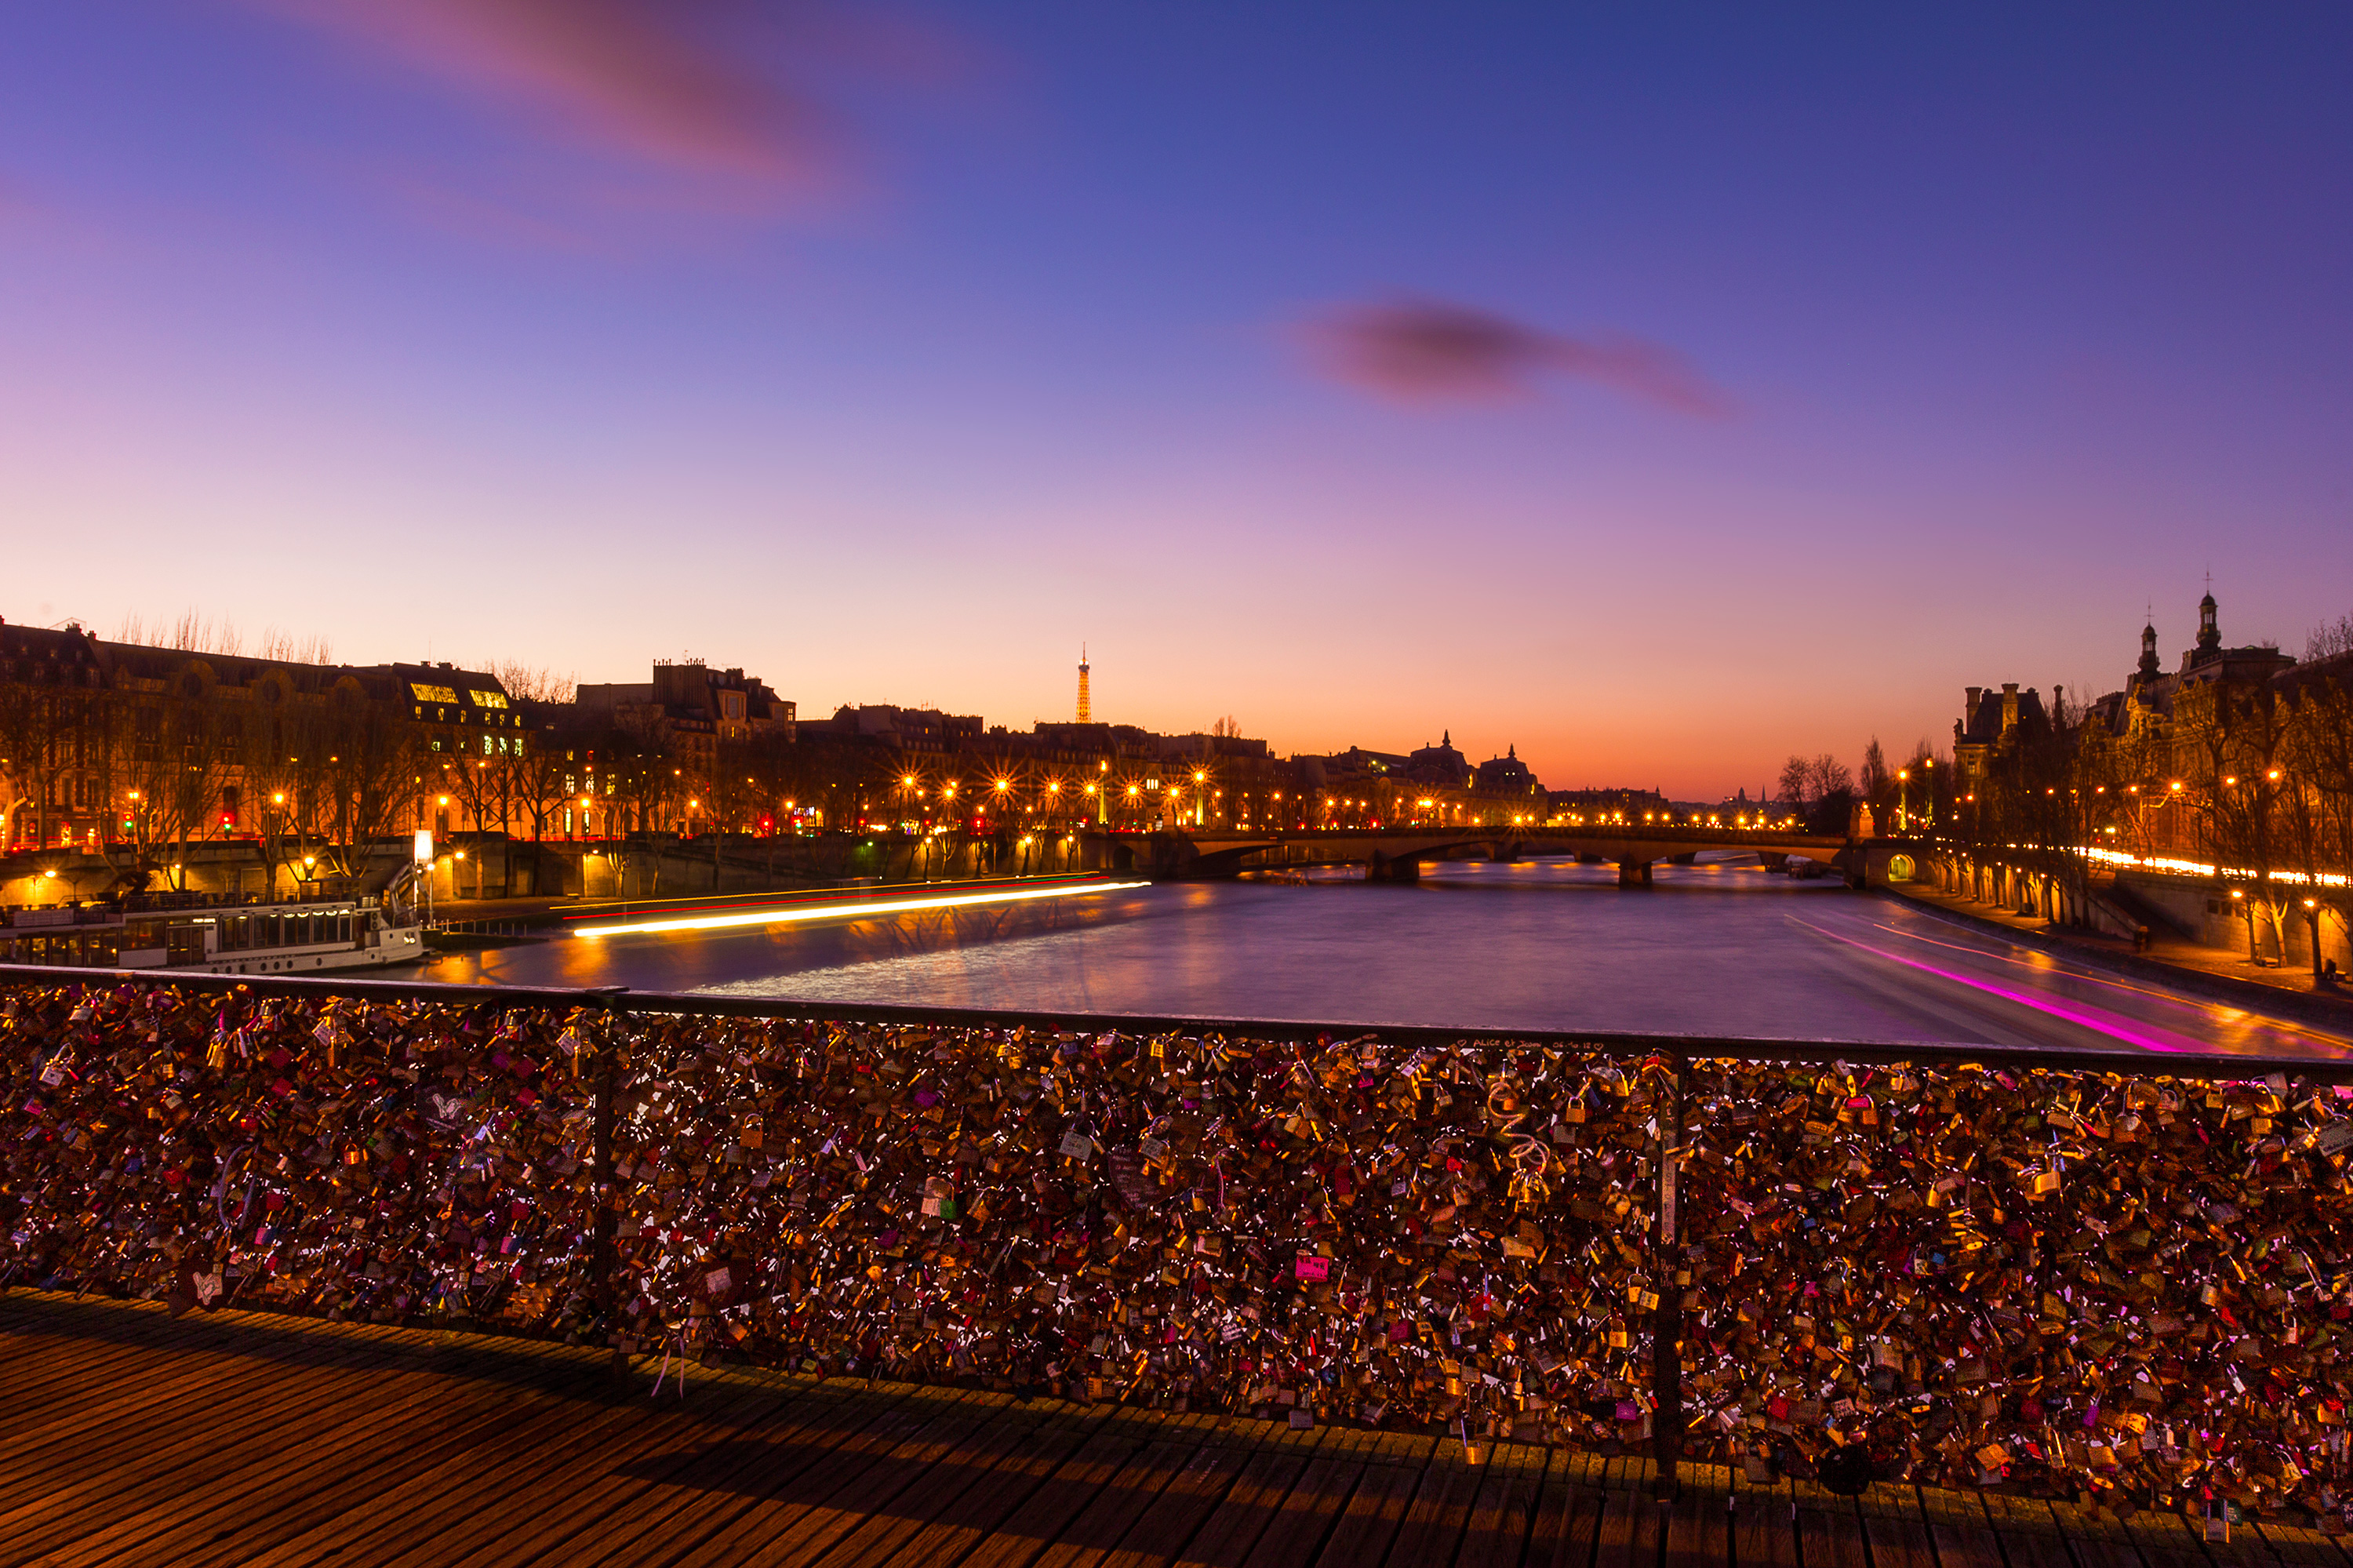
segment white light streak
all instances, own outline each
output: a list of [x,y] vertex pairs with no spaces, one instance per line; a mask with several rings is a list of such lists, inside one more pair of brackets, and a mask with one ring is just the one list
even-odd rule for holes
[[[2165,857],[2141,857],[2116,851],[2088,847],[2080,852],[2088,858],[2113,864],[2203,877],[2251,881],[2263,880],[2255,870],[2222,866]],[[2299,872],[2274,869],[2269,880],[2292,884],[2345,887],[2349,883],[2347,875],[2321,873],[2316,877]]]
[[818,906],[769,908],[580,927],[574,934],[580,938],[597,939],[608,937],[784,924],[849,916],[864,916],[1071,896],[1145,887],[1149,882],[1126,881],[917,898],[840,903]]

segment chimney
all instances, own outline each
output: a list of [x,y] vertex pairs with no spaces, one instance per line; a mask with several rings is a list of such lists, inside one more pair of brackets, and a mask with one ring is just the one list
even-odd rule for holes
[[1965,714],[1965,727],[1973,731],[1983,688],[1978,686],[1966,687],[1967,700]]
[[2017,726],[2019,711],[2019,684],[2015,683],[2004,683],[2002,688],[2001,731],[2006,735]]

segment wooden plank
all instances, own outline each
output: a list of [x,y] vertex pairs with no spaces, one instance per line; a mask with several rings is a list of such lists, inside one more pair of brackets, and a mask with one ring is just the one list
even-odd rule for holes
[[2137,1510],[2123,1520],[2147,1568],[2207,1568],[2208,1560],[2185,1518],[2168,1510]]
[[1872,1493],[1888,1492],[1893,1494],[1877,1507],[1864,1511],[1862,1522],[1873,1568],[1939,1568],[1926,1520],[1918,1515],[1915,1498],[1907,1518],[1901,1494],[1910,1489],[1873,1486]]
[[887,1503],[936,1463],[942,1455],[1011,1407],[1013,1402],[999,1394],[967,1393],[928,1400],[919,1395],[874,1426],[839,1448],[794,1454],[787,1460],[800,1461],[769,1496],[738,1515],[728,1527],[677,1557],[680,1567],[749,1560],[812,1562],[874,1510]]
[[896,1546],[890,1568],[945,1568],[963,1560],[1000,1529],[1045,1481],[1107,1425],[1108,1406],[1072,1414],[1057,1414],[1021,1433],[1018,1443],[987,1472],[975,1478],[917,1532]]
[[311,1528],[248,1560],[259,1568],[291,1568],[294,1564],[322,1561],[378,1561],[404,1550],[429,1531],[434,1519],[451,1517],[486,1498],[509,1495],[547,1467],[554,1457],[592,1448],[610,1431],[637,1417],[642,1410],[633,1400],[618,1407],[556,1397],[540,1403],[517,1420],[385,1490],[368,1488],[363,1476],[349,1477],[324,1494],[337,1501]]
[[1250,1450],[1236,1446],[1205,1444],[1191,1457],[1112,1549],[1098,1559],[1108,1568],[1161,1568],[1172,1562],[1213,1511],[1248,1460]]
[[1059,1421],[1071,1447],[1106,1411],[1055,1413],[1015,1407],[946,1454],[916,1484],[849,1531],[824,1559],[827,1568],[879,1568],[906,1562],[914,1541],[957,1505],[980,1495],[982,1507],[988,1507],[1008,1479],[996,1473],[1007,1461],[1019,1462],[1039,1432],[1052,1421]]
[[1535,1504],[1547,1464],[1545,1450],[1530,1445],[1498,1443],[1492,1451],[1487,1474],[1474,1501],[1456,1560],[1457,1568],[1519,1568],[1530,1532]]
[[1681,1490],[1672,1501],[1665,1524],[1664,1568],[1726,1568],[1732,1545],[1729,1528],[1727,1479],[1717,1467],[1694,1466],[1681,1478]]
[[0,1437],[17,1431],[48,1407],[119,1382],[127,1371],[144,1376],[168,1374],[174,1365],[200,1355],[224,1352],[182,1342],[171,1319],[159,1313],[144,1314],[126,1326],[127,1332],[103,1340],[53,1331],[22,1332],[7,1337],[13,1352],[0,1371]]
[[[1574,1492],[1560,1534],[1553,1541],[1549,1568],[1591,1568],[1598,1559],[1600,1529],[1606,1504],[1605,1494],[1596,1488],[1580,1488]],[[1536,1543],[1532,1541],[1530,1561],[1534,1561]]]
[[516,1540],[543,1540],[551,1494],[563,1501],[557,1520],[599,1516],[613,1505],[597,1498],[589,1477],[609,1478],[674,1461],[679,1452],[724,1438],[776,1414],[782,1403],[779,1393],[738,1383],[703,1390],[698,1405],[647,1405],[610,1430],[593,1450],[561,1443],[551,1462],[526,1483],[514,1485],[448,1520],[401,1552],[381,1554],[376,1561],[390,1565],[417,1562],[441,1568],[484,1558],[505,1562],[514,1559]]
[[1988,1519],[1982,1499],[1976,1492],[1936,1488],[1922,1488],[1917,1490],[1940,1568],[2006,1568],[2000,1543]]
[[282,1563],[360,1560],[380,1564],[428,1550],[437,1534],[483,1510],[546,1485],[584,1454],[597,1452],[647,1415],[640,1406],[602,1407],[584,1402],[559,1402],[523,1426],[507,1429],[475,1449],[463,1467],[439,1469],[413,1479],[381,1502],[370,1502],[347,1484],[337,1489],[357,1506],[264,1557],[262,1563]]
[[693,1445],[643,1467],[648,1488],[601,1518],[582,1518],[570,1530],[548,1531],[530,1561],[570,1561],[569,1542],[585,1535],[594,1537],[597,1562],[617,1566],[667,1558],[723,1528],[776,1486],[774,1473],[782,1457],[823,1450],[905,1404],[912,1391],[893,1396],[855,1386],[810,1380],[795,1383],[790,1402],[776,1413],[712,1441]]
[[[1094,1433],[1075,1455],[1060,1464],[974,1548],[961,1568],[1020,1568],[1051,1545],[1069,1537],[1096,1535],[1104,1548],[1116,1541],[1160,1489],[1157,1482],[1147,1491],[1139,1484],[1145,1475],[1157,1471],[1158,1458],[1145,1459],[1151,1442],[1134,1422],[1115,1421]],[[1194,1446],[1187,1442],[1169,1442],[1159,1449],[1170,1474]],[[1115,1517],[1122,1508],[1134,1510],[1125,1517]]]
[[274,1386],[269,1378],[273,1368],[239,1359],[208,1360],[171,1377],[130,1377],[126,1385],[105,1396],[58,1409],[38,1424],[11,1436],[9,1447],[23,1458],[0,1483],[0,1515],[25,1502],[52,1496],[59,1478],[90,1477],[96,1468],[124,1453],[123,1435],[153,1430],[159,1408],[186,1417],[216,1405],[233,1405],[251,1396],[287,1397],[282,1377]]
[[227,1563],[247,1563],[350,1510],[354,1500],[395,1490],[406,1481],[538,1415],[559,1403],[556,1395],[533,1390],[520,1394],[483,1388],[440,1404],[428,1403],[414,1420],[381,1433],[363,1429],[362,1441],[334,1463],[300,1467],[270,1480],[265,1505],[196,1513],[177,1520],[164,1539],[175,1542],[174,1564],[195,1568]]
[[2137,1548],[2119,1520],[2108,1510],[2084,1508],[2060,1499],[2047,1504],[2078,1568],[2144,1568]]
[[[280,1354],[267,1357],[210,1351],[135,1365],[116,1374],[111,1384],[80,1398],[60,1399],[41,1407],[7,1435],[10,1444],[53,1465],[70,1464],[69,1446],[111,1421],[137,1418],[140,1412],[160,1405],[182,1407],[202,1401],[233,1402],[249,1391],[304,1367],[366,1357],[367,1349],[328,1340],[307,1340],[280,1348]],[[21,1490],[22,1473],[11,1487],[0,1490]]]
[[[139,1411],[46,1439],[1,1491],[0,1533],[30,1555],[61,1543],[90,1528],[78,1515],[100,1518],[120,1510],[121,1499],[185,1495],[234,1464],[265,1458],[283,1443],[286,1425],[298,1424],[328,1372],[371,1360],[365,1347],[324,1343],[304,1349],[325,1364],[299,1369],[312,1376],[288,1375],[282,1368],[252,1369],[253,1376],[198,1383],[173,1404],[175,1419],[164,1424],[139,1419]],[[365,1383],[355,1375],[340,1383],[326,1377],[323,1384],[356,1396]]]
[[1246,1568],[1292,1568],[1314,1561],[1366,1469],[1367,1434],[1351,1434],[1311,1460],[1246,1560]]
[[1336,1568],[1352,1568],[1382,1562],[1408,1512],[1422,1475],[1419,1464],[1397,1461],[1412,1458],[1411,1453],[1391,1446],[1391,1439],[1403,1435],[1383,1434],[1381,1442],[1373,1446],[1369,1457],[1326,1537],[1316,1563]]
[[1486,1467],[1465,1464],[1463,1446],[1458,1441],[1441,1440],[1426,1466],[1413,1500],[1398,1531],[1391,1548],[1390,1560],[1401,1563],[1436,1563],[1451,1562],[1461,1537],[1472,1508],[1487,1473]]
[[414,1425],[392,1428],[381,1441],[366,1440],[343,1462],[299,1472],[270,1491],[269,1507],[242,1511],[219,1527],[201,1519],[174,1532],[184,1543],[173,1560],[185,1568],[216,1568],[216,1564],[249,1563],[347,1512],[353,1498],[370,1498],[393,1492],[427,1471],[454,1463],[450,1456],[470,1453],[565,1402],[559,1394],[535,1388],[513,1393],[491,1385],[454,1399],[447,1407],[429,1407]]
[[1525,1562],[1526,1568],[1588,1568],[1590,1552],[1573,1552],[1567,1529],[1580,1498],[1591,1495],[1580,1483],[1583,1475],[1582,1456],[1567,1449],[1554,1449],[1548,1454],[1532,1520]]
[[227,1450],[172,1477],[194,1482],[187,1496],[147,1486],[138,1495],[154,1499],[146,1507],[117,1517],[51,1555],[60,1564],[99,1563],[132,1549],[150,1561],[188,1562],[201,1543],[237,1528],[278,1514],[279,1505],[386,1450],[400,1451],[413,1438],[445,1441],[451,1425],[512,1404],[511,1397],[497,1391],[459,1384],[446,1375],[412,1371],[367,1381],[353,1398],[350,1390],[313,1400],[303,1420],[277,1424],[269,1455]]
[[2074,1568],[2074,1563],[2055,1518],[2042,1500],[1990,1492],[1984,1494],[1984,1502],[2011,1568]]
[[[1058,1486],[1049,1506],[1032,1514],[1033,1527],[1075,1501],[1081,1505],[1066,1524],[1040,1536],[1048,1542],[1036,1560],[1039,1568],[1087,1568],[1103,1561],[1134,1531],[1176,1481],[1202,1464],[1226,1464],[1234,1451],[1230,1446],[1207,1443],[1208,1430],[1196,1428],[1176,1438],[1146,1443],[1120,1468],[1113,1481],[1092,1498],[1074,1498]],[[1016,1560],[1008,1551],[985,1552],[983,1568],[1016,1568]]]
[[2209,1540],[2206,1535],[2207,1522],[2202,1517],[2186,1517],[2183,1524],[2207,1562],[2216,1568],[2277,1568],[2277,1559],[2268,1542],[2245,1521],[2227,1527],[2228,1540]]
[[1738,1495],[1738,1506],[1734,1523],[1733,1559],[1739,1568],[1799,1568],[1795,1503],[1786,1482],[1778,1481],[1764,1485],[1745,1485]]
[[1799,1551],[1805,1568],[1871,1568],[1861,1520],[1847,1502],[1808,1482],[1793,1480],[1790,1484],[1797,1509]]
[[[1647,1489],[1633,1490],[1623,1485],[1605,1492],[1593,1568],[1655,1568],[1661,1551],[1664,1510]],[[1612,1476],[1621,1482],[1641,1479],[1638,1474],[1618,1468],[1613,1461]]]
[[1240,1568],[1305,1469],[1309,1459],[1296,1446],[1279,1441],[1251,1453],[1224,1496],[1174,1559],[1183,1568]]
[[2275,1519],[2264,1519],[2254,1522],[2255,1532],[2266,1542],[2281,1563],[2294,1568],[2342,1568],[2347,1559],[2336,1542],[2318,1531]]

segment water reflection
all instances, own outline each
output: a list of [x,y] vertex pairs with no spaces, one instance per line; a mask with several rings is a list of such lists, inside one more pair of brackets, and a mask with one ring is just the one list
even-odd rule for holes
[[441,959],[428,978],[530,985],[625,985],[636,989],[845,1001],[1509,1028],[1589,1029],[2170,1051],[2335,1052],[2346,1043],[2317,1032],[2122,979],[1937,919],[1894,899],[1769,875],[1752,863],[1658,867],[1652,889],[1620,890],[1613,867],[1553,862],[1449,863],[1402,887],[1331,875],[1288,883],[1176,884],[1047,903],[930,911],[827,925],[552,943]]

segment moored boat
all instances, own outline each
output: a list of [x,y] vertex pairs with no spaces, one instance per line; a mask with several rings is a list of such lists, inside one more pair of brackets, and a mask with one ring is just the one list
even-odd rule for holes
[[0,910],[0,963],[241,974],[289,974],[381,967],[417,961],[426,955],[422,922],[396,888],[382,900],[313,898],[282,902],[210,901],[195,894],[136,895],[118,900]]

